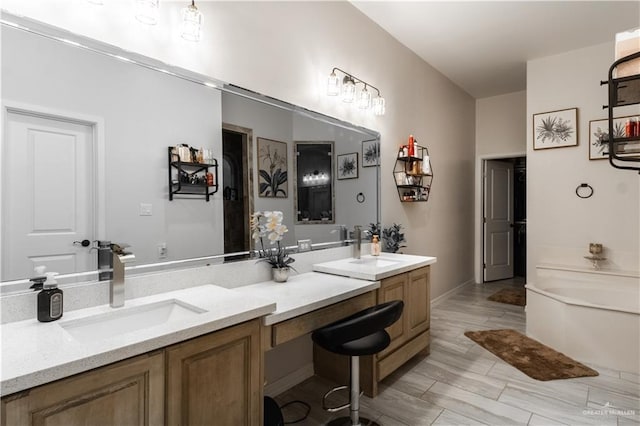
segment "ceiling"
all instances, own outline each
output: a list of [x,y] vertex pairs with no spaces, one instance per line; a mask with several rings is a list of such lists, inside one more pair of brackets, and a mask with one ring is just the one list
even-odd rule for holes
[[[602,43],[615,41],[615,33],[640,26],[640,1],[392,1],[352,1],[352,4],[395,38],[474,97],[482,98],[526,89],[526,61]],[[612,63],[614,58],[614,53],[612,48]]]

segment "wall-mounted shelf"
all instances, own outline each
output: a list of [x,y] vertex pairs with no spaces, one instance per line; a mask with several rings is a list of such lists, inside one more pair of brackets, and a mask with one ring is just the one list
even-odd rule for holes
[[433,171],[430,160],[428,149],[415,143],[414,145],[414,154],[410,156],[405,154],[404,150],[401,148],[398,153],[393,172],[395,182],[399,197],[401,202],[427,202],[430,194],[433,177]]
[[[172,201],[174,197],[183,195],[190,196],[184,198],[196,198],[191,196],[199,195],[204,197],[208,203],[210,196],[216,193],[219,187],[218,182],[218,164],[216,159],[213,159],[211,164],[178,161],[174,161],[173,147],[168,147],[168,172],[169,194],[169,200]],[[210,177],[210,185],[207,181],[207,174],[212,174],[212,180]]]
[[610,164],[615,168],[640,171],[640,166],[631,164],[640,162],[640,134],[631,137],[617,138],[614,137],[614,108],[624,106],[640,104],[640,74],[615,78],[613,77],[614,73],[619,66],[627,62],[635,60],[640,60],[640,51],[636,53],[626,56],[614,62],[609,69],[608,80],[600,83],[608,85],[608,105],[604,107],[608,110],[608,133],[609,137],[608,146],[608,155]]

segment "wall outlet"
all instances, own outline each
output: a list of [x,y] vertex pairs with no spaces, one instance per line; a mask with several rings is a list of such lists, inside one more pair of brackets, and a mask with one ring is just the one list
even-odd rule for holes
[[161,243],[157,245],[158,253],[158,257],[159,259],[163,259],[167,258],[167,254],[168,252],[166,243]]
[[312,240],[310,239],[307,239],[303,240],[298,240],[298,252],[303,252],[310,251],[312,248]]
[[144,203],[140,203],[139,215],[142,216],[152,216],[152,204]]

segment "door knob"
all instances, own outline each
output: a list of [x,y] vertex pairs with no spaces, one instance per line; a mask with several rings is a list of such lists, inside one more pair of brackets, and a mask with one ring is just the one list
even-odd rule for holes
[[82,246],[83,247],[87,247],[91,244],[90,240],[86,239],[85,239],[81,241],[74,241],[73,243],[74,245],[78,245],[78,244]]

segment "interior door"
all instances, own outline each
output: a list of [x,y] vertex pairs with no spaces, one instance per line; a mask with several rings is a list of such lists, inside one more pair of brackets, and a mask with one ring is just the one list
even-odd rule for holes
[[94,185],[93,161],[94,139],[92,126],[54,117],[10,109],[6,115],[3,160],[3,199],[2,280],[11,280],[33,276],[33,268],[38,265],[45,265],[49,271],[68,273],[95,269],[96,255],[73,241],[93,240],[95,230],[92,193]]
[[512,278],[514,269],[513,264],[513,198],[514,194],[513,183],[514,166],[511,162],[496,160],[486,160],[484,169],[484,197],[483,202],[484,220],[484,281],[491,281]]

